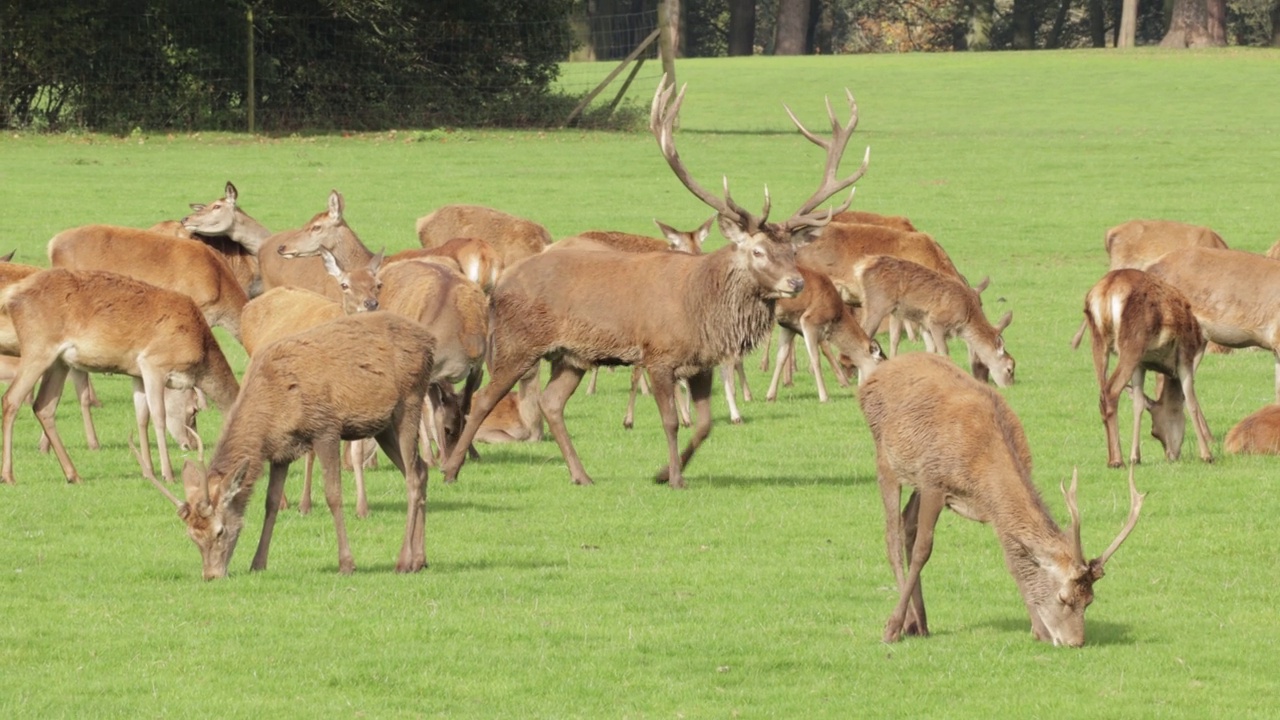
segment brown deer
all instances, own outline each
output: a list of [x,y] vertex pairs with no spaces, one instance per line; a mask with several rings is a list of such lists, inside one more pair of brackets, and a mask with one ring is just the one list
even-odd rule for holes
[[1105,236],[1105,245],[1110,261],[1110,270],[1130,268],[1144,270],[1167,252],[1188,247],[1202,247],[1224,249],[1228,248],[1220,235],[1207,227],[1166,220],[1132,220],[1108,229]]
[[249,298],[228,267],[215,252],[204,243],[136,229],[105,225],[89,225],[62,231],[48,242],[48,254],[52,267],[81,271],[106,271],[128,276],[155,286],[184,294],[193,300],[210,327],[223,327],[240,340],[240,314]]
[[790,365],[790,355],[794,346],[793,339],[796,334],[801,335],[808,351],[811,371],[814,376],[820,402],[827,402],[829,398],[820,364],[819,343],[828,342],[838,350],[844,363],[857,371],[860,384],[864,382],[884,356],[878,343],[868,337],[851,310],[841,299],[833,283],[821,273],[798,266],[804,281],[804,288],[796,297],[780,299],[776,305],[777,322],[780,328],[779,349],[766,399],[771,402],[776,399],[780,378],[784,369]]
[[188,296],[116,274],[55,269],[39,273],[6,289],[0,299],[20,341],[20,362],[16,377],[3,396],[3,465],[0,480],[13,483],[12,431],[20,403],[40,380],[34,411],[70,484],[80,480],[56,429],[54,414],[69,370],[128,374],[134,378],[134,399],[143,449],[140,459],[144,475],[155,482],[146,430],[148,415],[155,417],[155,430],[164,480],[175,479],[163,432],[167,412],[162,391],[166,386],[177,389],[201,388],[221,411],[229,409],[238,392],[237,380],[195,303]]
[[500,254],[504,267],[509,267],[519,260],[540,253],[553,242],[547,229],[535,222],[487,207],[474,205],[454,204],[441,207],[429,214],[418,219],[415,227],[421,245],[425,248],[438,247],[458,237],[476,237],[486,241]]
[[[690,192],[717,211],[719,226],[730,243],[716,252],[698,256],[681,253],[627,253],[575,250],[541,253],[509,268],[492,295],[490,358],[491,383],[478,393],[460,438],[442,469],[447,482],[456,478],[470,443],[487,414],[517,381],[544,356],[551,360],[551,376],[542,393],[541,407],[575,484],[592,483],[574,448],[564,422],[563,408],[587,369],[596,365],[639,364],[648,369],[668,445],[668,462],[657,478],[675,488],[685,487],[682,470],[711,431],[709,397],[713,367],[754,347],[772,329],[776,299],[800,293],[804,282],[795,266],[792,239],[826,223],[832,212],[816,210],[829,197],[851,186],[866,171],[867,159],[855,173],[843,179],[836,178],[840,158],[857,122],[857,107],[849,94],[851,119],[842,127],[827,104],[833,137],[827,141],[812,134],[792,116],[803,135],[828,153],[822,184],[791,218],[781,223],[769,223],[767,194],[764,212],[757,217],[733,201],[726,189],[723,198],[706,191],[690,176],[676,152],[672,129],[685,93],[675,94],[664,77],[656,91],[649,124],[671,169]],[[675,381],[687,376],[697,415],[693,437],[682,453],[677,443],[678,426],[673,399]]]
[[272,343],[261,350],[247,369],[241,394],[225,420],[222,435],[207,470],[187,461],[183,473],[186,501],[180,501],[161,484],[156,486],[175,505],[202,557],[204,579],[223,578],[243,527],[246,506],[265,465],[269,463],[269,484],[262,532],[251,569],[266,570],[270,544],[290,463],[310,450],[318,456],[324,471],[326,499],[333,515],[338,542],[338,569],[345,574],[355,570],[343,519],[340,477],[340,440],[373,436],[405,478],[408,504],[404,538],[395,571],[412,573],[426,567],[424,539],[427,473],[417,450],[417,426],[431,370],[434,339],[424,328],[391,313],[363,313],[343,317]]
[[412,249],[398,252],[387,258],[385,264],[405,260],[449,258],[454,262],[459,272],[481,287],[486,295],[490,294],[505,266],[496,249],[488,242],[480,238],[456,237],[438,246]]
[[[1095,560],[1086,559],[1082,546],[1075,472],[1069,489],[1063,490],[1072,525],[1068,532],[1058,528],[1031,480],[1031,454],[1021,423],[998,392],[972,378],[944,358],[928,353],[911,353],[883,362],[858,393],[875,444],[877,476],[885,511],[887,552],[900,596],[885,628],[882,640],[893,643],[903,635],[928,635],[928,628],[920,575],[932,551],[935,526],[944,506],[969,519],[991,524],[1004,550],[1006,564],[1016,582],[1030,616],[1033,634],[1038,640],[1076,647],[1085,642],[1084,612],[1093,599],[1093,584],[1103,576],[1106,563],[1135,527],[1144,499],[1135,488],[1131,466],[1129,485],[1131,508],[1126,524],[1107,550]],[[900,503],[903,484],[914,490],[904,509]],[[904,573],[904,550],[910,562]]]
[[1273,403],[1265,406],[1240,421],[1228,432],[1224,441],[1224,451],[1234,454],[1280,454],[1280,404]]
[[[1206,347],[1205,337],[1188,301],[1176,289],[1142,271],[1122,268],[1108,273],[1086,293],[1084,308],[1085,322],[1091,336],[1094,364],[1100,390],[1099,405],[1106,435],[1109,467],[1120,468],[1124,463],[1119,442],[1117,408],[1119,397],[1126,385],[1131,389],[1133,400],[1133,429],[1129,463],[1140,463],[1140,428],[1143,408],[1151,412],[1153,437],[1160,441],[1169,460],[1178,460],[1185,432],[1184,404],[1190,409],[1197,436],[1200,458],[1210,462],[1212,437],[1194,391],[1194,375]],[[1152,370],[1168,377],[1157,400],[1151,400],[1144,392],[1145,371]],[[1108,376],[1110,354],[1118,356],[1115,371]],[[1077,333],[1071,345],[1077,348],[1083,333]]]
[[[272,289],[246,304],[242,319],[245,351],[252,357],[262,348],[277,340],[344,316],[379,309],[378,295],[381,289],[381,281],[367,267],[346,274],[327,251],[322,251],[326,266],[343,287],[344,302],[337,303],[322,295],[305,289],[286,286]],[[348,455],[354,472],[357,496],[357,517],[367,517],[369,510],[364,474],[365,456],[369,449],[364,441],[354,441],[349,444]],[[308,514],[312,508],[311,493],[315,455],[307,452],[304,463],[304,483],[298,509],[301,514]]]
[[1254,253],[1226,249],[1193,247],[1170,251],[1147,268],[1147,272],[1177,289],[1185,296],[1209,341],[1231,348],[1258,347],[1270,349],[1275,357],[1275,380],[1276,398],[1280,403],[1280,263],[1266,262]]
[[194,211],[179,221],[165,221],[152,226],[151,231],[200,241],[211,247],[227,264],[250,298],[261,294],[261,276],[257,255],[263,241],[272,233],[238,206],[238,191],[229,180],[224,188],[224,196],[209,203],[191,203],[190,208]]
[[[891,256],[872,256],[857,262],[853,269],[863,304],[862,326],[868,335],[874,332],[884,317],[892,313],[901,319],[920,324],[929,350],[942,355],[948,355],[946,339],[951,336],[959,336],[969,346],[974,375],[985,381],[988,371],[999,387],[1008,387],[1014,383],[1015,360],[1006,350],[1002,334],[1012,319],[1012,313],[1006,313],[994,327],[984,315],[978,291],[962,282],[910,261]],[[897,355],[895,345],[891,342],[890,357]]]
[[340,267],[350,269],[368,266],[376,268],[381,262],[382,253],[376,255],[366,247],[344,219],[345,204],[342,195],[333,189],[328,198],[327,209],[317,214],[302,227],[277,233],[263,241],[264,252],[260,252],[259,259],[264,291],[281,286],[301,287],[326,296],[335,301],[342,302],[344,294],[335,279],[328,271],[320,254],[321,249],[331,252]]
[[901,216],[886,215],[874,212],[848,210],[834,216],[831,222],[845,224],[866,224],[893,228],[907,232],[917,232],[916,228],[909,218]]

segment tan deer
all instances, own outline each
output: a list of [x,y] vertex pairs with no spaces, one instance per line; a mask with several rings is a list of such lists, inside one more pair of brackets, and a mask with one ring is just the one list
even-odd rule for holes
[[397,252],[384,261],[390,263],[406,260],[447,258],[455,262],[457,270],[480,287],[486,295],[490,294],[505,267],[501,257],[493,245],[483,239],[467,237],[456,237],[438,246],[412,249]]
[[342,195],[333,189],[328,198],[327,209],[317,214],[302,227],[277,233],[262,242],[264,250],[258,254],[264,292],[275,287],[288,286],[305,288],[324,295],[337,302],[343,302],[343,291],[328,270],[320,254],[321,249],[331,252],[341,268],[358,268],[380,264],[382,253],[375,254],[366,247],[347,223],[344,216],[345,205]]
[[239,316],[249,298],[228,267],[215,252],[204,243],[136,229],[105,225],[87,225],[63,231],[48,242],[48,254],[52,267],[83,271],[106,271],[128,276],[155,286],[184,294],[193,300],[210,327],[223,327],[240,340]]
[[234,185],[228,181],[222,198],[209,203],[191,203],[192,213],[178,221],[164,221],[151,226],[150,231],[203,242],[216,252],[228,266],[249,297],[255,297],[261,293],[261,277],[257,254],[262,243],[271,233],[267,228],[243,211],[237,204],[238,192]]
[[[1006,350],[1002,334],[1012,320],[1012,313],[1006,313],[994,327],[985,317],[977,290],[956,279],[938,273],[916,263],[891,256],[872,256],[856,262],[853,270],[863,302],[862,327],[870,336],[889,313],[920,325],[930,352],[948,355],[947,337],[958,336],[969,346],[975,376],[985,381],[988,372],[999,387],[1008,387],[1014,383],[1015,360]],[[890,342],[890,357],[896,356],[896,347]]]
[[1185,296],[1209,341],[1231,348],[1259,347],[1271,350],[1275,358],[1275,396],[1280,403],[1280,263],[1268,262],[1253,253],[1226,249],[1193,247],[1170,251],[1147,268],[1147,272],[1177,289]]
[[[992,525],[1029,613],[1033,634],[1038,640],[1076,647],[1085,643],[1084,612],[1093,599],[1093,584],[1103,576],[1106,563],[1135,527],[1144,499],[1135,488],[1131,466],[1129,485],[1131,507],[1126,524],[1107,550],[1097,558],[1089,561],[1083,551],[1074,471],[1070,488],[1063,491],[1072,523],[1069,532],[1058,528],[1031,480],[1031,455],[1021,423],[998,392],[972,378],[944,358],[928,353],[911,353],[885,361],[859,390],[861,404],[875,443],[877,476],[885,511],[887,552],[900,596],[886,624],[882,640],[893,643],[903,635],[928,635],[928,628],[920,575],[932,551],[935,526],[944,506],[967,518]],[[903,484],[914,490],[904,509],[900,503]],[[904,572],[904,551],[909,560]]]
[[1131,220],[1111,228],[1105,233],[1105,245],[1110,261],[1110,270],[1130,268],[1144,270],[1167,252],[1187,247],[1228,248],[1220,235],[1207,227],[1166,220]]
[[271,539],[290,464],[309,450],[318,456],[324,471],[326,499],[333,515],[338,542],[338,569],[342,574],[354,572],[355,564],[346,535],[340,483],[340,440],[373,436],[405,478],[408,503],[404,538],[396,565],[396,572],[415,572],[425,567],[426,468],[417,452],[417,429],[423,396],[431,374],[434,339],[425,329],[397,315],[379,312],[346,316],[277,341],[261,350],[247,369],[241,394],[225,420],[222,434],[207,471],[188,460],[183,471],[186,502],[180,501],[162,485],[156,485],[175,506],[202,558],[204,579],[224,577],[243,528],[245,508],[266,464],[270,467],[263,528],[251,569],[266,570]]
[[[1190,409],[1202,461],[1212,461],[1212,437],[1194,391],[1194,375],[1206,348],[1206,339],[1188,301],[1176,289],[1142,271],[1133,269],[1122,269],[1107,273],[1086,295],[1084,306],[1085,322],[1091,336],[1094,364],[1100,391],[1099,405],[1107,439],[1109,467],[1118,468],[1124,465],[1118,435],[1117,407],[1120,394],[1127,385],[1133,396],[1133,428],[1129,463],[1140,463],[1139,445],[1142,410],[1151,411],[1153,437],[1160,441],[1169,460],[1179,459],[1185,432],[1185,407]],[[1144,392],[1145,371],[1152,370],[1168,377],[1157,400],[1151,400]],[[1108,376],[1109,359],[1113,353],[1118,357],[1115,371]],[[1077,348],[1083,333],[1076,334],[1071,347]]]
[[[842,126],[827,105],[833,136],[829,141],[816,137],[796,121],[803,135],[826,150],[827,162],[821,186],[790,219],[780,223],[767,222],[768,199],[763,213],[757,217],[733,201],[727,190],[722,198],[705,190],[689,175],[675,149],[672,129],[685,94],[676,94],[663,77],[653,100],[650,126],[671,169],[690,192],[717,211],[719,225],[730,244],[700,257],[681,253],[627,253],[575,250],[540,253],[508,269],[492,295],[490,359],[491,382],[478,393],[460,439],[443,467],[446,482],[455,479],[469,444],[488,413],[516,382],[544,356],[551,360],[551,376],[542,393],[541,407],[575,484],[592,483],[570,441],[562,409],[588,369],[598,364],[640,364],[648,369],[667,441],[668,462],[656,478],[674,488],[684,488],[683,469],[710,431],[709,398],[713,368],[759,344],[773,325],[775,300],[800,293],[804,281],[795,267],[792,237],[822,226],[833,212],[816,210],[829,197],[851,186],[866,170],[867,160],[853,175],[837,180],[839,160],[857,122],[856,104],[849,95],[851,119]],[[682,453],[677,443],[678,424],[673,399],[675,381],[687,376],[697,415],[693,436]]]
[[795,334],[801,335],[808,351],[811,371],[815,379],[820,403],[829,399],[820,364],[819,343],[828,342],[838,350],[843,363],[857,370],[860,385],[864,382],[884,356],[878,343],[868,337],[851,310],[841,299],[833,283],[824,274],[798,266],[804,281],[804,288],[796,297],[780,299],[776,305],[777,322],[780,328],[779,349],[766,399],[771,402],[776,399],[780,379],[784,369],[790,365],[790,355],[793,351]]
[[487,241],[500,255],[504,266],[508,267],[521,259],[540,253],[552,243],[552,236],[543,226],[535,222],[487,207],[474,205],[454,204],[441,207],[429,214],[418,219],[415,226],[420,243],[425,248],[438,247],[458,237],[475,237]]
[[69,369],[126,374],[134,378],[134,401],[144,450],[140,456],[144,476],[156,481],[146,436],[148,415],[155,417],[155,430],[164,480],[175,479],[164,435],[166,415],[163,388],[200,388],[222,412],[229,409],[238,391],[237,380],[196,305],[188,296],[116,274],[55,269],[39,273],[6,289],[0,298],[19,339],[21,359],[15,379],[3,396],[3,465],[0,480],[13,483],[12,432],[20,403],[40,380],[33,408],[69,483],[78,483],[80,479],[56,429],[54,414]]
[[1243,419],[1228,431],[1224,441],[1224,451],[1233,454],[1280,454],[1280,404],[1273,403],[1263,407]]
[[[272,289],[249,302],[243,314],[244,347],[251,357],[272,342],[344,316],[378,309],[381,284],[375,269],[367,267],[347,273],[340,268],[331,254],[321,251],[326,266],[343,288],[344,301],[338,304],[324,296],[306,289],[286,286]],[[348,452],[355,479],[357,498],[356,515],[361,518],[368,517],[369,509],[364,475],[365,457],[371,449],[365,441],[351,441]],[[312,508],[313,453],[307,453],[304,462],[304,482],[298,509],[301,514],[308,514]]]
[[909,218],[902,216],[885,215],[873,212],[847,210],[832,217],[832,223],[849,224],[864,224],[894,228],[906,232],[917,232],[917,229]]

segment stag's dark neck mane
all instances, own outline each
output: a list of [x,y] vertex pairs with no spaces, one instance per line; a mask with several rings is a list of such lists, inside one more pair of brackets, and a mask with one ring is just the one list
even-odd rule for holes
[[707,355],[699,359],[710,366],[751,350],[765,340],[772,329],[775,319],[775,300],[767,298],[748,268],[740,266],[735,261],[736,246],[730,245],[703,257],[704,261],[694,273],[686,290],[687,307],[696,309],[700,317],[700,348]]

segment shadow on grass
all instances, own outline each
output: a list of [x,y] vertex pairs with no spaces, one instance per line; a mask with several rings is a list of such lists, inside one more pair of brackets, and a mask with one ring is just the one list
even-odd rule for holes
[[[430,490],[428,490],[427,503],[427,514],[444,511],[472,511],[482,513],[491,513],[510,512],[513,508],[509,506],[503,506],[484,503],[433,498]],[[373,501],[369,502],[370,512],[385,512],[389,513],[398,512],[405,513],[405,505],[403,499],[399,502],[391,501]]]
[[[1086,620],[1086,647],[1093,645],[1125,645],[1132,644],[1131,627],[1123,624],[1101,621],[1090,621]],[[1027,636],[1030,642],[1035,642],[1031,638],[1029,617],[1011,617],[975,625],[1001,631],[1021,633]]]
[[[439,574],[448,574],[453,575],[476,572],[489,572],[495,570],[539,570],[567,566],[565,561],[543,561],[528,559],[514,559],[492,560],[488,559],[459,562],[432,559],[430,543],[428,543],[427,552],[428,567],[418,574],[422,575]],[[395,561],[386,561],[358,564],[357,573],[365,572],[374,573],[395,573]],[[336,570],[336,563],[331,563],[325,568],[331,571]]]
[[707,485],[713,488],[737,488],[767,486],[800,487],[811,486],[852,486],[875,485],[877,481],[875,475],[861,474],[857,473],[847,474],[793,476],[789,475],[755,476],[722,476],[700,477],[686,473],[685,478],[690,487]]

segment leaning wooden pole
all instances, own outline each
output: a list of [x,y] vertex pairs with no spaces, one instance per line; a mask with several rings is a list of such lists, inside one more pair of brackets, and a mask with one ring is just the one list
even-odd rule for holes
[[253,9],[250,5],[247,10],[247,95],[247,131],[251,134],[256,131],[255,113],[256,109],[255,64],[255,43]]

